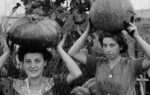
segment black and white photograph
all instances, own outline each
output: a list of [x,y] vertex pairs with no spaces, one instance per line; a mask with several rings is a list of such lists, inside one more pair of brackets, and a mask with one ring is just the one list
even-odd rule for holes
[[0,95],[150,95],[150,0],[0,0]]

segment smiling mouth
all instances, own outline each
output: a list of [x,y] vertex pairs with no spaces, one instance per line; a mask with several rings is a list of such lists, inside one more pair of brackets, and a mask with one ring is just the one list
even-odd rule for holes
[[39,70],[29,70],[30,72],[35,73]]

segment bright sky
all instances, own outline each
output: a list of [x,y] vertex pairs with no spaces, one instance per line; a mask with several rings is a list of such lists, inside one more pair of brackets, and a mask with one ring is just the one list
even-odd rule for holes
[[132,3],[135,10],[141,10],[146,9],[150,9],[150,0],[130,0]]
[[[17,2],[21,3],[23,5],[21,2],[21,0],[0,0],[0,10],[1,8],[0,12],[0,16],[5,15],[3,16],[7,15],[7,16],[11,14],[12,11],[11,11],[14,6],[15,6]],[[24,7],[19,7],[16,12],[15,14],[24,13]]]
[[[16,2],[22,2],[19,0],[0,0],[0,18],[3,14],[4,16],[7,15],[11,14],[11,11],[14,6],[15,6]],[[150,9],[150,0],[131,0],[132,3],[135,10],[148,9]],[[16,14],[23,13],[24,13],[24,9],[25,8],[22,7],[18,8],[17,12],[16,13]]]

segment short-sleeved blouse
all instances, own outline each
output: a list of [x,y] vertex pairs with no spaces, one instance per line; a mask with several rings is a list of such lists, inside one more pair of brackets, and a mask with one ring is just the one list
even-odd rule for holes
[[87,63],[86,67],[88,71],[95,70],[96,84],[96,95],[133,95],[135,83],[136,81],[136,77],[140,74],[142,73],[142,63],[144,59],[145,58],[140,58],[136,59],[126,58],[122,57],[119,63],[112,69],[110,68],[109,63],[107,59],[108,58],[102,57],[95,57],[87,55]]
[[[61,75],[62,74],[58,75],[55,75],[55,76],[51,78],[43,77],[42,85],[43,85],[41,90],[41,94],[44,95],[63,95],[65,93],[65,89],[69,89],[69,86],[67,82],[67,74]],[[10,78],[1,78],[0,81],[0,87],[3,92],[4,95],[29,95],[28,88],[28,86],[27,79],[23,80]]]

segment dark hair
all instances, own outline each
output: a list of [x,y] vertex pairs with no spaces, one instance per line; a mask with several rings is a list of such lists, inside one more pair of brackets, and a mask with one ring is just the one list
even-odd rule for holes
[[107,32],[104,32],[100,34],[99,39],[101,46],[103,46],[103,39],[107,37],[109,37],[113,39],[118,43],[120,47],[122,47],[122,49],[120,51],[120,53],[125,53],[127,51],[128,47],[127,41],[126,40],[123,34],[119,33],[118,34],[114,33],[115,34]]
[[37,52],[43,54],[44,60],[48,61],[53,57],[51,52],[50,52],[45,48],[33,48],[23,47],[19,47],[18,52],[18,57],[19,61],[23,61],[25,54],[30,53],[36,53]]

